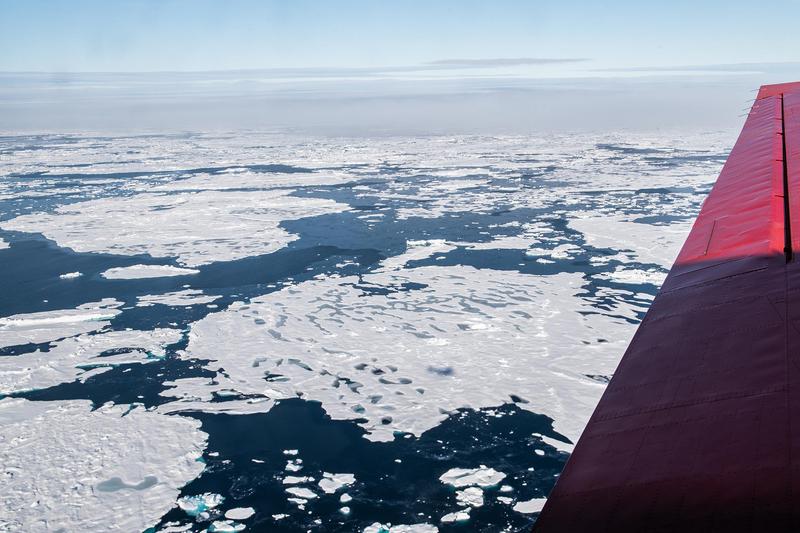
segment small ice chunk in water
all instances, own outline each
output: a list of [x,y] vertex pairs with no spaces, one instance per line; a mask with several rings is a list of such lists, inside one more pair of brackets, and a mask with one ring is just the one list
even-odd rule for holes
[[59,275],[59,278],[64,280],[69,279],[74,279],[82,276],[83,274],[77,271],[75,272],[66,273]]
[[470,509],[468,508],[449,513],[445,515],[441,518],[441,523],[448,523],[465,522],[470,519]]
[[426,523],[406,525],[404,524],[393,525],[389,524],[382,524],[377,521],[363,530],[363,533],[438,533],[438,527]]
[[458,491],[456,495],[458,502],[463,505],[467,505],[471,507],[480,507],[484,505],[483,489],[476,487],[469,487],[465,489]]
[[513,506],[514,511],[521,513],[527,514],[531,514],[540,512],[543,508],[547,499],[545,498],[536,498],[526,501],[518,502]]
[[183,497],[178,500],[178,507],[191,516],[197,516],[203,512],[216,507],[224,501],[224,497],[218,494],[212,493],[204,493],[199,495]]
[[319,486],[325,493],[330,494],[334,493],[338,490],[343,487],[352,485],[356,480],[354,474],[335,474],[324,472],[323,477],[318,484]]
[[317,494],[310,490],[306,488],[296,487],[290,487],[286,489],[286,492],[295,496],[299,498],[308,499],[312,499],[317,498]]
[[209,526],[208,531],[210,533],[235,533],[243,530],[247,527],[243,524],[238,524],[232,521],[228,520],[220,521],[215,521]]
[[255,510],[251,507],[247,507],[245,508],[234,508],[229,510],[225,512],[225,518],[233,520],[245,520],[249,518],[255,514]]
[[347,493],[343,493],[340,497],[340,499],[339,499],[341,503],[347,503],[351,501],[352,501],[352,496],[351,496]]
[[289,460],[286,465],[285,470],[289,472],[297,472],[301,470],[303,468],[301,463],[303,462],[299,459],[294,459],[296,460]]
[[314,478],[305,476],[286,476],[283,480],[283,484],[288,485],[292,485],[305,483],[314,481]]
[[506,477],[506,474],[497,471],[482,464],[479,468],[471,469],[455,468],[451,469],[445,473],[439,478],[442,483],[449,484],[457,488],[467,487],[472,486],[487,487],[495,486]]

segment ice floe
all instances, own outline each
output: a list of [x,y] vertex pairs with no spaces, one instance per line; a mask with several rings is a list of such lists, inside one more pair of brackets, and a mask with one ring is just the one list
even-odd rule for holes
[[49,387],[104,372],[117,365],[135,363],[146,363],[164,355],[164,347],[181,339],[181,331],[173,329],[157,329],[153,330],[123,330],[73,336],[53,343],[48,351],[36,351],[14,356],[0,357],[0,394],[9,394]]
[[[180,399],[160,407],[164,411],[191,409],[251,412],[270,409],[274,400],[299,396],[320,401],[332,418],[363,419],[370,440],[391,440],[397,430],[418,434],[437,425],[448,413],[462,407],[488,407],[512,401],[511,394],[524,400],[519,406],[554,418],[556,429],[574,441],[578,437],[605,387],[585,375],[611,375],[635,327],[620,317],[587,312],[593,308],[576,296],[585,283],[581,274],[538,276],[454,266],[382,272],[355,278],[311,280],[280,291],[231,305],[226,311],[211,314],[191,327],[188,346],[181,357],[208,360],[206,368],[220,372],[215,379],[178,379],[162,394]],[[365,296],[358,283],[389,287],[415,282],[423,288]],[[250,398],[209,404],[216,391],[234,390]],[[265,400],[253,404],[255,395]]]
[[596,279],[603,279],[625,284],[649,284],[661,286],[666,278],[667,272],[663,270],[653,269],[641,269],[625,267],[617,267],[611,272],[602,273],[591,276]]
[[229,520],[216,520],[211,523],[208,529],[208,533],[236,533],[245,530],[246,526],[243,524],[239,524],[233,521]]
[[137,297],[137,307],[144,307],[153,305],[182,306],[187,306],[208,304],[219,299],[219,296],[204,294],[201,290],[193,289],[183,289],[185,290],[155,295],[147,295]]
[[288,493],[298,498],[306,499],[305,500],[317,498],[317,494],[309,489],[302,487],[290,487],[285,489],[287,493]]
[[71,279],[75,279],[80,277],[84,275],[80,272],[68,272],[70,273],[66,273],[59,275],[59,278],[65,280]]
[[101,276],[107,279],[141,279],[178,276],[191,275],[199,273],[198,269],[183,268],[167,265],[148,265],[143,264],[124,267],[117,267],[111,268],[101,273]]
[[100,301],[83,304],[74,309],[66,309],[14,315],[0,318],[0,347],[12,346],[30,343],[42,343],[80,334],[99,330],[108,325],[110,320],[121,312],[117,308],[123,304],[115,299],[108,298]]
[[201,473],[204,465],[198,461],[207,440],[198,421],[177,416],[164,416],[140,407],[131,409],[128,405],[104,405],[94,410],[90,401],[34,402],[22,399],[0,399],[0,469],[3,473],[3,504],[0,508],[0,531],[142,531],[154,525],[174,506],[181,487]]
[[574,218],[569,221],[569,226],[582,233],[588,244],[597,248],[608,248],[624,251],[630,261],[648,264],[655,264],[667,269],[671,267],[692,226],[692,221],[656,225],[632,222],[622,217],[587,217],[585,218]]
[[446,514],[439,519],[443,523],[456,523],[465,522],[469,521],[470,517],[470,508],[465,508]]
[[546,498],[535,498],[525,501],[517,502],[512,509],[520,513],[527,514],[531,514],[540,512],[543,508],[547,500]]
[[324,472],[321,480],[319,481],[318,485],[326,494],[332,494],[344,487],[352,485],[357,480],[353,474],[336,474]]
[[178,499],[177,504],[180,509],[190,516],[197,516],[209,510],[217,507],[224,501],[224,497],[218,494],[209,492],[197,495],[185,496]]
[[470,487],[456,492],[456,497],[459,504],[474,507],[481,507],[484,503],[484,499],[483,490],[478,487]]
[[243,508],[241,507],[227,510],[224,515],[226,519],[237,520],[245,520],[249,518],[255,514],[255,510],[251,507],[247,507]]
[[506,477],[505,473],[499,472],[492,468],[481,465],[480,467],[472,469],[458,468],[454,468],[441,475],[439,479],[443,483],[451,485],[456,488],[471,487],[490,487],[495,486],[501,482]]
[[438,527],[428,524],[415,524],[407,525],[399,524],[395,525],[389,524],[382,524],[377,521],[363,530],[363,533],[438,533]]
[[132,196],[104,198],[61,206],[52,213],[36,213],[22,216],[0,223],[0,227],[7,230],[42,233],[62,246],[81,252],[100,252],[127,255],[149,254],[154,257],[175,257],[184,266],[192,267],[218,261],[225,261],[274,252],[297,238],[280,227],[282,221],[345,211],[349,207],[330,200],[294,197],[284,190],[270,191],[207,191],[166,194],[144,193]]

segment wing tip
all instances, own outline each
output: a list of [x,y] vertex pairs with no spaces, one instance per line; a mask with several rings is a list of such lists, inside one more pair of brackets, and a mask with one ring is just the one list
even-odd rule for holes
[[776,84],[761,85],[756,100],[758,100],[786,93],[793,93],[797,92],[800,93],[800,81],[791,82]]

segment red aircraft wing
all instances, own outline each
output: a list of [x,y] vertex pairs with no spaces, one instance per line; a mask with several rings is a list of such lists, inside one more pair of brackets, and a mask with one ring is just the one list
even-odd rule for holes
[[800,531],[800,82],[762,87],[733,149],[667,279],[628,348],[534,527],[535,532],[702,531]]

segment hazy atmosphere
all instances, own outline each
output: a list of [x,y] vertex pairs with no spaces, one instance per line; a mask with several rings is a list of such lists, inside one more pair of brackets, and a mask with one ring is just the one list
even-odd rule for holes
[[143,131],[277,129],[340,135],[472,133],[523,133],[535,131],[601,131],[605,129],[731,128],[740,123],[758,84],[784,80],[800,67],[794,54],[793,21],[800,19],[800,3],[783,0],[761,10],[746,2],[599,3],[586,1],[544,2],[505,1],[379,2],[353,1],[315,2],[172,0],[162,2],[26,1],[5,0],[0,6],[0,49],[14,52],[0,55],[0,128],[7,131]]

